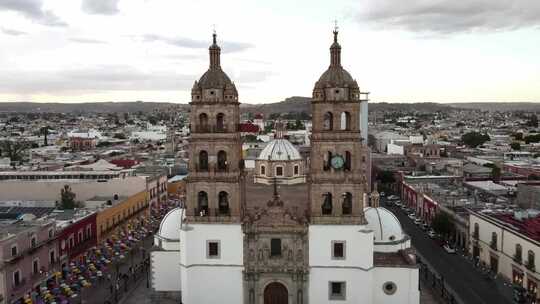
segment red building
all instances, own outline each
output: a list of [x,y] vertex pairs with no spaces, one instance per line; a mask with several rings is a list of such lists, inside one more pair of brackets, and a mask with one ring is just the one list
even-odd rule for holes
[[56,214],[55,220],[56,220],[58,232],[59,256],[62,264],[78,259],[82,261],[84,254],[92,247],[97,246],[97,240],[96,219],[97,213],[84,210],[87,214],[81,214],[80,211],[68,210],[64,210],[64,212]]

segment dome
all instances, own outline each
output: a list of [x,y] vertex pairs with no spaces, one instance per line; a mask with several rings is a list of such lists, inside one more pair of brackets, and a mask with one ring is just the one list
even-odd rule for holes
[[182,217],[183,213],[182,208],[175,208],[166,214],[161,222],[159,230],[158,235],[162,238],[173,241],[179,241],[180,237],[180,226],[182,222]]
[[322,89],[328,87],[337,88],[337,87],[341,88],[343,87],[354,88],[358,88],[358,84],[352,77],[349,72],[344,69],[343,67],[339,66],[330,66],[321,76],[315,85],[315,88],[319,88]]
[[261,152],[257,160],[285,161],[288,160],[298,160],[302,159],[301,155],[295,147],[286,139],[279,138],[271,141]]
[[234,87],[234,85],[230,79],[226,74],[221,68],[211,68],[205,72],[202,76],[198,82],[198,86],[203,89],[221,88],[230,87]]
[[367,221],[368,222],[367,227],[374,231],[374,241],[380,243],[388,243],[397,241],[401,241],[404,237],[404,234],[400,223],[396,216],[388,210],[384,208],[380,207],[378,208],[368,207],[364,209],[364,214]]

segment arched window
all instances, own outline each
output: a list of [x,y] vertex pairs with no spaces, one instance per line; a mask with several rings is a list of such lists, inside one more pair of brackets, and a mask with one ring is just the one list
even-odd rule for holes
[[206,171],[208,170],[208,153],[204,150],[203,150],[199,152],[199,170]]
[[323,194],[322,215],[331,215],[332,213],[332,194],[329,192]]
[[224,123],[225,115],[222,113],[218,113],[216,117],[216,127],[217,131],[225,131],[225,127]]
[[473,237],[478,238],[479,236],[479,225],[480,224],[476,223],[474,225],[474,232]]
[[490,245],[493,249],[497,249],[497,234],[498,233],[494,232],[493,231],[491,239],[491,243]]
[[533,251],[529,250],[528,253],[527,268],[532,269],[536,268],[535,267],[535,255]]
[[203,216],[208,216],[208,196],[206,192],[204,191],[200,191],[198,194],[198,203],[196,215]]
[[343,194],[342,211],[343,215],[348,215],[352,214],[352,194],[349,192],[347,192]]
[[299,175],[299,165],[294,165],[293,174],[295,175]]
[[222,215],[228,215],[229,213],[229,206],[228,193],[224,191],[220,191],[218,197],[218,206],[219,214]]
[[522,259],[522,248],[520,244],[516,244],[515,249],[514,260],[521,263]]
[[351,170],[352,166],[352,157],[350,152],[348,151],[345,152],[345,157],[344,170],[349,171]]
[[333,153],[329,151],[324,155],[323,160],[323,170],[326,171],[330,170],[331,164],[332,154]]
[[332,130],[333,128],[333,114],[330,112],[328,112],[324,114],[323,119],[323,130]]
[[351,116],[349,112],[342,112],[341,115],[341,125],[340,123],[341,130],[350,130],[351,128]]
[[220,171],[226,171],[227,169],[227,155],[225,151],[221,150],[220,150],[217,155],[217,170]]
[[264,165],[261,165],[260,168],[260,174],[262,175],[266,175],[266,169]]
[[199,116],[199,127],[200,131],[205,132],[209,131],[208,128],[208,115],[205,113],[201,113]]
[[281,166],[276,166],[276,174],[274,175],[279,176],[283,176],[284,172],[283,174],[283,167]]

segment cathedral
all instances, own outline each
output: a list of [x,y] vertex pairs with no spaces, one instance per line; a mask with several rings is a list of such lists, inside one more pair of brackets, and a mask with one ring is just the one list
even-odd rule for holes
[[283,138],[283,130],[277,130],[276,138],[262,151],[253,169],[246,169],[242,158],[241,137],[238,127],[240,122],[239,96],[235,84],[222,69],[220,63],[221,48],[217,44],[215,32],[210,50],[210,67],[193,86],[190,116],[189,174],[186,178],[186,193],[184,206],[173,210],[165,216],[155,237],[156,250],[152,252],[152,281],[155,302],[167,297],[185,304],[220,303],[268,304],[344,303],[419,303],[419,274],[409,237],[404,233],[398,220],[391,212],[379,206],[379,198],[376,188],[371,189],[370,174],[370,151],[366,144],[367,124],[361,117],[367,117],[367,94],[361,92],[357,82],[342,66],[340,45],[336,28],[330,50],[330,65],[315,84],[312,95],[312,130],[309,156],[304,159],[292,144]]

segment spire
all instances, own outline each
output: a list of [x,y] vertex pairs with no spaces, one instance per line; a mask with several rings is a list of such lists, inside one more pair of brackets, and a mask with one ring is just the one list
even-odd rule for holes
[[220,67],[220,53],[221,49],[220,48],[217,44],[217,35],[214,27],[213,34],[213,43],[210,47],[209,49],[210,57],[210,69],[219,69]]
[[334,37],[334,41],[330,48],[331,56],[331,62],[330,66],[333,67],[337,67],[341,66],[341,47],[338,42],[338,30],[337,21],[335,21],[335,24],[333,32]]

